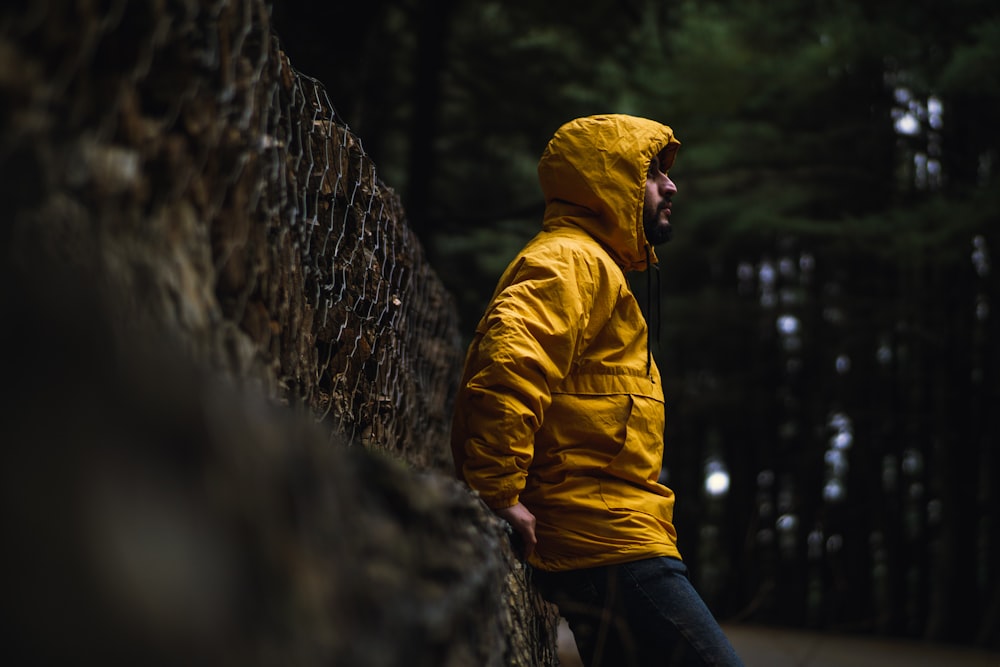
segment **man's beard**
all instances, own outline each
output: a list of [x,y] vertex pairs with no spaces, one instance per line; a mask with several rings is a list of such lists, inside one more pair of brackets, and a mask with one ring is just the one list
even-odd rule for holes
[[668,242],[672,239],[673,230],[669,223],[660,225],[660,214],[669,202],[663,202],[659,208],[651,214],[644,210],[643,219],[643,227],[646,238],[650,245],[656,246]]

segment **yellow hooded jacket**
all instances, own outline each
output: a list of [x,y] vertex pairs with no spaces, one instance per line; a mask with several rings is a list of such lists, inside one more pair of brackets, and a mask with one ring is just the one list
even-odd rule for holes
[[537,547],[529,562],[541,570],[558,571],[624,562],[652,556],[679,556],[673,523],[674,492],[658,483],[663,453],[664,402],[659,373],[649,356],[647,325],[624,275],[628,271],[645,269],[657,260],[644,235],[642,217],[647,168],[652,158],[666,147],[668,169],[679,145],[670,127],[645,119],[621,115],[601,115],[574,120],[561,127],[550,141],[537,167],[546,205],[542,231],[525,246],[504,272],[469,347],[452,425],[452,448],[457,474],[495,510],[522,502],[536,517]]

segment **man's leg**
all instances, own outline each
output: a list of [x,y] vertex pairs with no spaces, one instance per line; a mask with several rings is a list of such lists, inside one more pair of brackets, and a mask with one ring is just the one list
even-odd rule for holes
[[679,560],[670,558],[654,558],[625,564],[561,573],[536,572],[535,581],[544,596],[559,607],[560,613],[567,620],[584,663],[587,667],[662,666],[706,666],[742,667],[742,663],[716,621],[688,579],[686,566]]
[[640,667],[638,650],[631,638],[617,595],[619,589],[617,584],[608,578],[615,575],[609,567],[598,567],[589,569],[555,573],[534,570],[533,581],[544,597],[558,607],[560,615],[565,618],[572,632],[574,641],[585,667]]
[[621,590],[621,604],[628,626],[637,637],[640,653],[640,662],[644,665],[674,665],[742,667],[742,662],[716,620],[689,580],[686,566],[678,558],[660,557],[615,566],[617,583]]

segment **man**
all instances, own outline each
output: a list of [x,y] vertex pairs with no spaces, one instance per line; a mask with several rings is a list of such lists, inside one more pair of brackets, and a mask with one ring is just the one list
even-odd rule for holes
[[678,550],[673,522],[674,492],[659,483],[663,452],[664,402],[659,373],[650,353],[648,327],[626,279],[626,272],[648,269],[658,261],[652,247],[671,237],[671,200],[677,189],[667,174],[679,146],[671,128],[650,120],[622,115],[603,115],[577,119],[562,126],[551,139],[537,167],[546,203],[542,231],[525,246],[504,272],[471,342],[456,402],[451,445],[458,475],[514,530],[542,594],[555,603],[570,625],[585,665],[740,665],[741,661],[689,581]]

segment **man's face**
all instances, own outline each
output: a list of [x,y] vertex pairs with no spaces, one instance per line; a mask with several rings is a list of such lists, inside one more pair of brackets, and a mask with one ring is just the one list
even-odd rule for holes
[[658,245],[670,240],[672,236],[672,228],[670,222],[672,196],[677,192],[677,188],[665,171],[661,170],[664,154],[662,153],[652,159],[647,175],[643,212],[643,228],[648,242],[652,245]]

